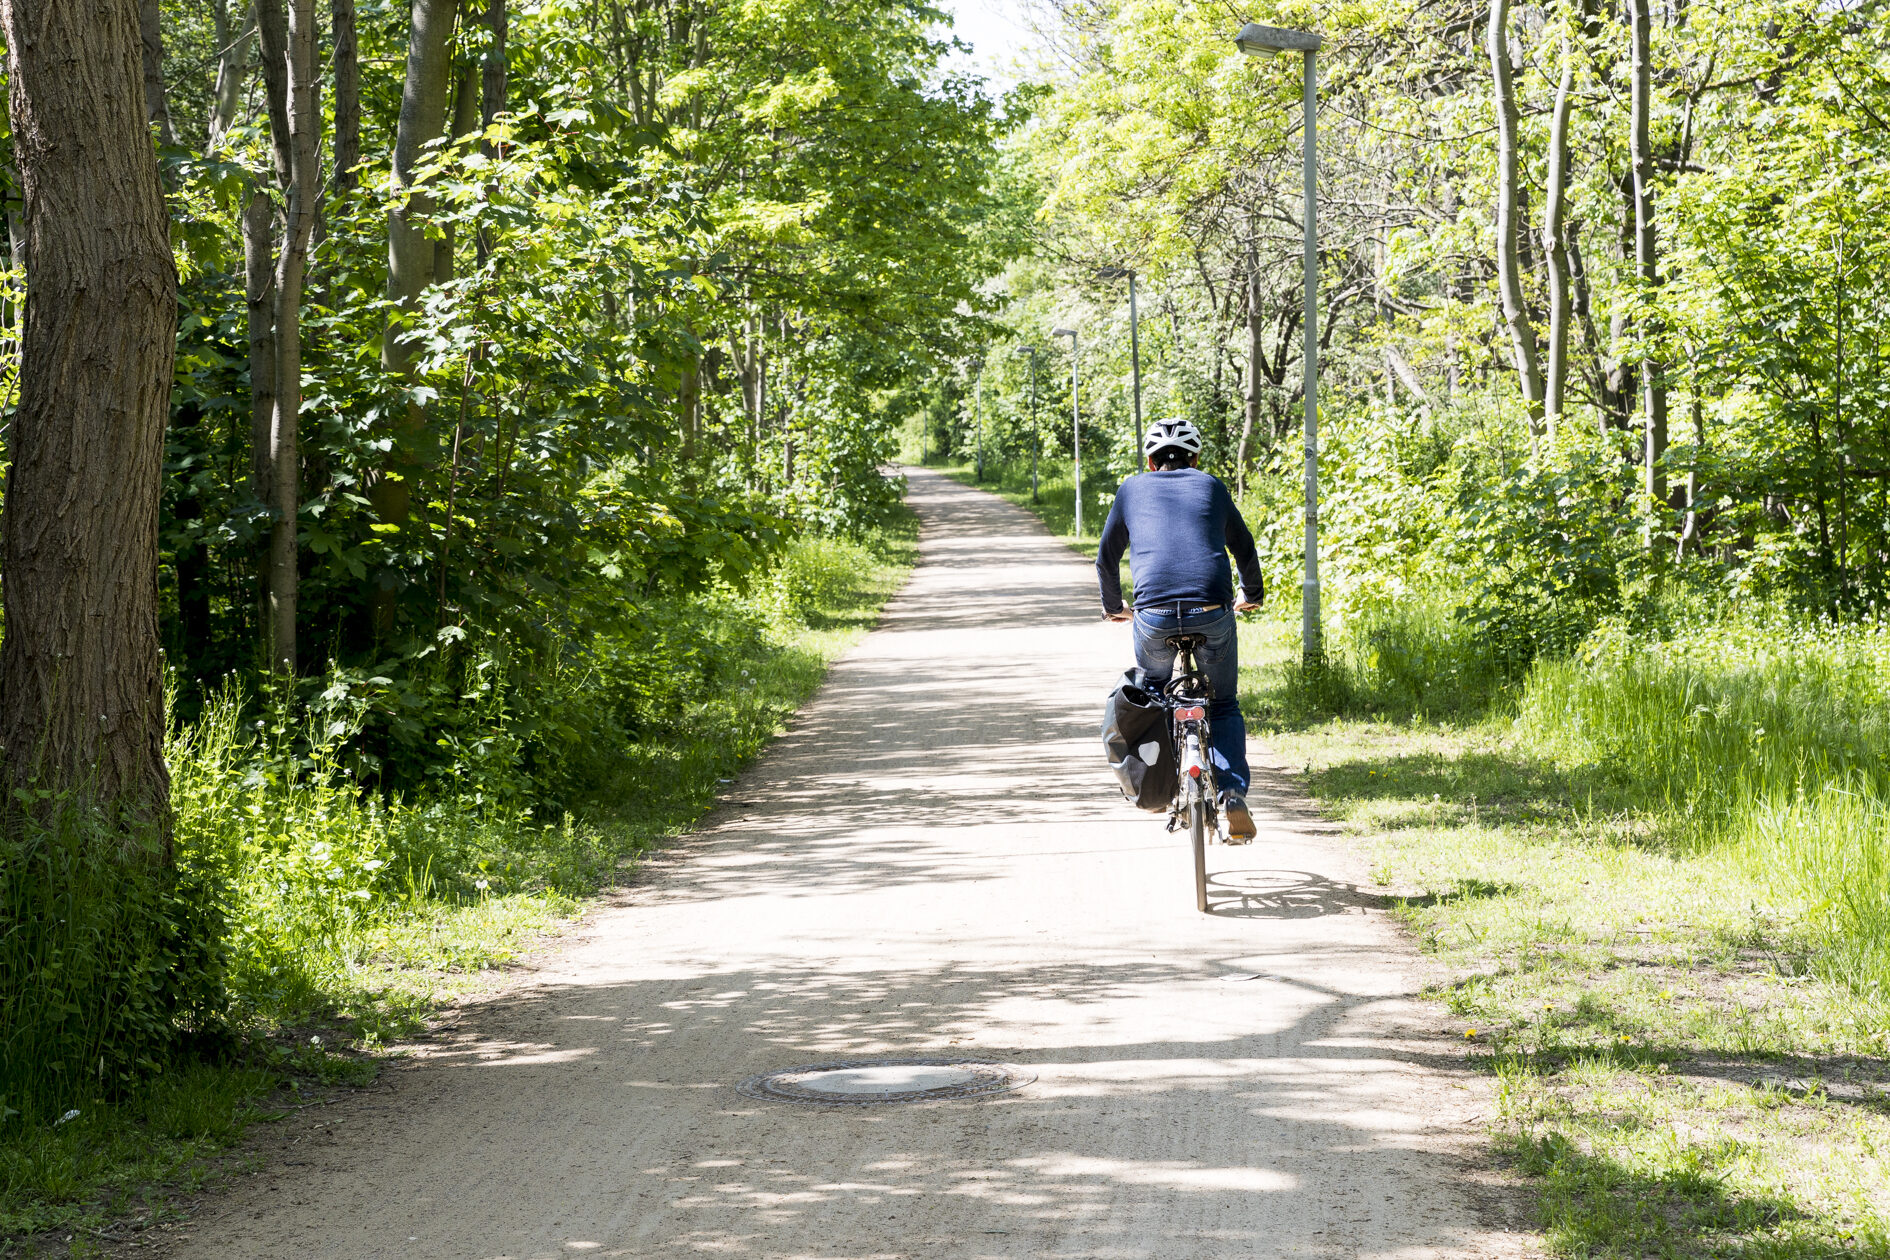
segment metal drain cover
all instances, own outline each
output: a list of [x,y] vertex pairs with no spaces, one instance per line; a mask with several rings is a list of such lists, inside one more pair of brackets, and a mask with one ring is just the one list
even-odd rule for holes
[[751,1077],[737,1085],[738,1091],[749,1098],[826,1105],[873,1105],[982,1097],[1011,1091],[1035,1081],[1035,1074],[993,1061],[939,1058],[842,1061],[802,1066]]

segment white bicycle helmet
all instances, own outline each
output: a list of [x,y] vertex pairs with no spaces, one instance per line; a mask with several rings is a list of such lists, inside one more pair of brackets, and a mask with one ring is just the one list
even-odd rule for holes
[[1146,458],[1163,449],[1178,448],[1189,453],[1198,455],[1203,447],[1199,430],[1187,419],[1168,419],[1155,422],[1147,431],[1143,443],[1143,453]]

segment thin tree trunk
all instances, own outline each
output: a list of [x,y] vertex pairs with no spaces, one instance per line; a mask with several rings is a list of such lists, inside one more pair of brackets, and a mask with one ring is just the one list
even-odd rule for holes
[[1266,367],[1260,272],[1255,251],[1250,247],[1247,257],[1247,304],[1248,360],[1245,403],[1243,413],[1242,431],[1236,454],[1236,483],[1239,490],[1245,493],[1250,465],[1252,435],[1257,428],[1262,402],[1262,386]]
[[490,40],[485,56],[482,73],[482,126],[489,127],[497,116],[504,112],[508,78],[508,15],[505,0],[488,0],[485,18]]
[[333,140],[334,186],[337,194],[343,197],[357,186],[357,168],[360,162],[360,117],[359,59],[355,0],[330,0],[331,37],[333,58]]
[[1591,381],[1596,399],[1600,433],[1606,434],[1610,412],[1609,373],[1612,367],[1603,352],[1603,344],[1593,317],[1591,288],[1581,247],[1581,226],[1579,221],[1571,221],[1565,227],[1564,237],[1568,253],[1572,314],[1592,357],[1594,370]]
[[283,0],[254,0],[259,42],[261,53],[259,67],[264,86],[278,187],[287,190],[293,178],[291,152],[287,65],[289,34]]
[[[6,633],[0,645],[0,750],[9,789],[44,789],[105,808],[131,827],[153,829],[168,859],[169,780],[162,756],[164,714],[158,617],[158,529],[164,434],[172,382],[178,284],[142,85],[139,9],[131,0],[76,4],[55,0],[0,0],[7,52],[13,147],[23,189],[32,283],[26,300],[19,399],[7,439],[11,462],[0,551]],[[23,796],[0,793],[0,811],[22,809]]]
[[276,393],[275,280],[274,206],[266,193],[259,189],[251,193],[242,217],[251,406],[250,491],[260,503],[273,504],[270,452]]
[[1492,66],[1498,125],[1498,198],[1496,224],[1498,277],[1504,315],[1511,337],[1518,380],[1527,409],[1531,434],[1541,433],[1544,391],[1535,329],[1529,318],[1522,282],[1518,250],[1519,214],[1518,114],[1508,46],[1508,0],[1492,0],[1488,28],[1488,50]]
[[[1642,313],[1639,331],[1644,342],[1658,331],[1650,310],[1658,279],[1658,254],[1655,219],[1654,167],[1650,136],[1651,64],[1651,0],[1632,0],[1632,127],[1631,142],[1635,212],[1635,255]],[[1648,501],[1650,546],[1657,531],[1654,523],[1667,496],[1664,460],[1667,443],[1667,400],[1663,366],[1654,353],[1643,353],[1641,376],[1645,430],[1644,491]]]
[[[508,14],[504,0],[488,0],[485,18],[489,40],[483,62],[480,118],[482,130],[490,129],[497,116],[504,112],[508,77]],[[483,268],[491,252],[493,242],[487,229],[482,226],[476,235],[475,244],[477,263]],[[481,143],[482,152],[489,158],[499,156],[499,147],[489,138]]]
[[176,139],[166,103],[163,69],[164,55],[160,6],[157,0],[141,0],[139,8],[139,23],[142,54],[144,95],[148,121],[156,125],[161,143],[174,146]]
[[[455,93],[449,134],[454,141],[471,134],[479,128],[480,92],[480,67],[469,60],[459,71]],[[456,229],[451,223],[442,226],[440,238],[434,242],[434,278],[436,283],[445,283],[454,279],[456,268]]]
[[276,270],[276,393],[270,444],[273,506],[276,514],[271,533],[269,591],[272,665],[280,672],[293,675],[297,667],[296,620],[299,583],[297,536],[299,505],[299,415],[301,400],[300,305],[305,284],[307,256],[315,220],[320,187],[318,78],[316,69],[314,0],[289,0],[286,61],[292,180],[288,192],[283,239]]
[[699,425],[700,399],[700,374],[697,362],[691,362],[681,370],[678,391],[678,399],[682,432],[682,455],[685,465],[692,462],[696,451]]
[[235,121],[241,104],[243,83],[250,67],[256,41],[256,24],[252,16],[244,14],[240,32],[232,32],[227,4],[220,0],[214,9],[215,37],[219,53],[218,67],[206,129],[206,151],[217,149]]
[[1700,492],[1699,470],[1706,448],[1706,433],[1702,402],[1696,365],[1693,373],[1691,395],[1689,404],[1694,448],[1685,479],[1685,514],[1683,526],[1676,547],[1676,557],[1684,557],[1690,542],[1697,552],[1700,548],[1699,496]]
[[1575,62],[1571,36],[1565,27],[1563,35],[1563,67],[1555,101],[1548,144],[1548,174],[1542,239],[1548,264],[1550,319],[1544,402],[1546,427],[1551,439],[1556,434],[1564,408],[1566,385],[1570,316],[1572,311],[1569,256],[1565,223],[1569,123]]
[[[412,351],[405,339],[403,323],[418,308],[420,296],[434,276],[434,245],[425,235],[425,221],[432,205],[423,188],[416,187],[416,171],[424,146],[444,133],[449,92],[456,0],[413,0],[404,86],[391,167],[398,189],[388,214],[389,257],[387,294],[400,312],[387,328],[383,341],[383,366],[402,377],[412,371]],[[426,419],[418,404],[410,402],[393,427],[392,446],[384,466],[370,488],[370,501],[382,523],[403,526],[411,516],[412,479],[417,473],[415,448]],[[376,633],[385,634],[393,630],[395,592],[376,576],[371,596]]]

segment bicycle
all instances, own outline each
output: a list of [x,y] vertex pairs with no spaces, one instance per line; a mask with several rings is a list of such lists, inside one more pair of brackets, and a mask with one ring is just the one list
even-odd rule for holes
[[1171,833],[1184,824],[1188,828],[1194,861],[1197,909],[1204,914],[1208,909],[1205,845],[1208,832],[1220,833],[1219,801],[1212,762],[1206,752],[1211,746],[1207,708],[1213,697],[1211,684],[1195,663],[1195,653],[1206,641],[1206,635],[1184,632],[1165,636],[1165,641],[1176,653],[1173,675],[1162,689],[1161,698],[1173,721],[1174,746],[1180,771],[1166,829]]

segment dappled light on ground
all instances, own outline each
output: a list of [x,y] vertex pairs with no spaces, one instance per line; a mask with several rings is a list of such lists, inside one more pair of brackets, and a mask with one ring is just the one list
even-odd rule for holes
[[[1218,1260],[1227,1256],[1466,1257],[1520,1255],[1520,1219],[1478,1165],[1483,1095],[1437,1012],[1413,1000],[1419,973],[1382,910],[1289,790],[1271,783],[1256,791],[1257,843],[1211,850],[1213,914],[1194,911],[1186,840],[1121,802],[1098,750],[1100,698],[1129,655],[1126,634],[1096,618],[1089,569],[1012,508],[933,476],[914,473],[912,499],[925,518],[924,560],[909,589],[759,766],[735,785],[701,832],[669,848],[516,990],[472,1009],[420,1049],[418,1067],[397,1077],[399,1106],[322,1148],[319,1167],[235,1207],[194,1240],[192,1255],[515,1257],[1055,1257],[1070,1260]],[[836,1108],[748,1100],[733,1088],[752,1074],[830,1060],[949,1055],[1017,1063],[1037,1077],[1021,1091],[975,1101]]]

